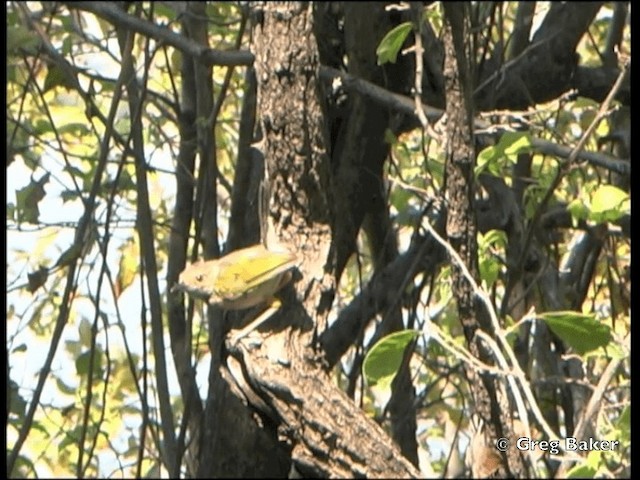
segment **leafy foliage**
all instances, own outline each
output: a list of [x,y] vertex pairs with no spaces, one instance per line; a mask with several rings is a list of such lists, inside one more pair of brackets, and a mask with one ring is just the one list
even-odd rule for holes
[[[183,98],[193,59],[161,38],[128,30],[105,17],[56,2],[7,3],[7,456],[15,455],[12,476],[150,476],[186,474],[185,460],[178,471],[168,472],[161,406],[170,409],[176,438],[189,420],[171,354],[163,364],[157,360],[150,321],[153,301],[161,294],[162,315],[167,319],[166,280],[174,253],[168,250],[177,215],[198,217],[189,241],[198,249],[201,219],[212,214],[218,221],[218,240],[225,240],[231,218],[231,198],[236,171],[242,105],[246,98],[244,68],[215,66],[208,70],[218,111],[215,116],[197,116]],[[502,130],[484,137],[474,172],[497,176],[515,195],[493,208],[518,214],[478,235],[478,285],[499,317],[507,346],[523,356],[528,387],[550,411],[544,411],[556,433],[567,429],[561,396],[581,382],[594,392],[610,365],[618,365],[603,391],[599,409],[591,419],[574,410],[572,419],[589,423],[596,437],[621,441],[619,451],[590,453],[567,473],[571,477],[623,476],[629,472],[630,430],[630,367],[628,342],[630,327],[630,240],[624,233],[624,221],[630,217],[630,176],[582,159],[570,166],[557,150],[542,150],[536,140],[573,148],[596,119],[601,100],[565,95],[520,112],[482,112]],[[466,345],[452,292],[452,259],[406,278],[386,291],[404,329],[386,335],[390,312],[376,312],[353,341],[336,372],[337,381],[384,424],[390,418],[387,402],[372,389],[356,388],[363,379],[388,393],[409,345],[413,348],[408,366],[415,392],[419,450],[432,452],[429,465],[421,465],[426,476],[448,475],[474,430],[472,401],[465,370],[477,368]],[[385,134],[390,150],[381,181],[398,256],[409,251],[433,221],[446,186],[444,146],[437,137],[439,130],[400,129],[393,121]],[[518,3],[490,4],[471,4],[476,66],[505,59],[515,39]],[[177,211],[176,178],[203,189],[204,177],[185,170],[177,163],[186,150],[203,148],[188,128],[212,134],[215,155],[204,162],[193,152],[197,165],[215,161],[216,189],[206,201],[218,209],[213,213],[196,206]],[[380,275],[380,252],[362,232],[337,290],[330,317],[336,319]],[[414,36],[426,30],[441,32],[444,21],[439,5],[431,4],[419,17],[424,25],[404,20],[384,34],[372,60],[387,69],[397,64],[398,55],[413,55]],[[204,6],[208,46],[227,52],[248,48],[242,5],[212,1]],[[184,22],[196,17],[178,2],[127,2],[125,13],[187,38]],[[205,394],[209,361],[208,326],[201,309],[189,307],[185,350]],[[580,68],[601,65],[615,6],[606,4],[579,45]],[[614,115],[607,115],[583,148],[608,160],[619,155],[621,139]],[[548,387],[570,358],[579,362],[580,378]],[[153,242],[142,241],[141,197],[150,203]],[[542,454],[532,474],[550,476],[558,466]],[[158,369],[165,369],[169,375],[168,406],[162,400]],[[579,257],[585,235],[593,242],[590,256]],[[629,27],[621,34],[620,51],[629,51]],[[133,78],[121,78],[127,58],[133,62]],[[440,333],[421,339],[430,324]],[[543,21],[547,6],[537,5],[536,15]],[[150,270],[148,252],[157,260],[157,270]],[[20,448],[15,449],[22,431],[28,432]],[[141,145],[133,132],[141,125]],[[416,265],[432,253],[424,249]],[[41,370],[49,375],[40,389]],[[53,342],[60,331],[59,348]]]

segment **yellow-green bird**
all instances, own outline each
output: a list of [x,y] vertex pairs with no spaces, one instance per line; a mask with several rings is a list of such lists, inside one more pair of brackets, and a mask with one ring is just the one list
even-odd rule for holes
[[269,300],[292,279],[291,270],[296,264],[297,258],[294,254],[286,252],[271,252],[262,243],[247,248],[235,251],[218,259],[206,261],[201,260],[186,267],[179,277],[178,283],[172,288],[172,292],[183,291],[190,295],[227,310],[239,310],[253,307]]

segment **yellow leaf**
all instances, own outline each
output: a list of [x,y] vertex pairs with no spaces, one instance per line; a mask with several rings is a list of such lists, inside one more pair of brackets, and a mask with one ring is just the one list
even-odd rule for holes
[[121,255],[119,265],[116,283],[116,296],[119,297],[126,288],[132,284],[138,272],[139,260],[139,247],[137,241],[130,239],[120,248]]

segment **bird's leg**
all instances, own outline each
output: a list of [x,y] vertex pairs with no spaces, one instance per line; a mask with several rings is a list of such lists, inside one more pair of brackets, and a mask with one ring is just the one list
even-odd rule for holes
[[281,307],[282,303],[279,299],[274,298],[264,311],[263,311],[250,323],[232,336],[230,340],[232,345],[236,343],[258,327],[276,313],[279,308]]

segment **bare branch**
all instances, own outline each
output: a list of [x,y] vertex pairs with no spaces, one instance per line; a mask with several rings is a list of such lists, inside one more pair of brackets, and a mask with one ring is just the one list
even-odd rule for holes
[[122,28],[126,28],[164,42],[201,61],[206,65],[236,66],[251,65],[254,59],[253,54],[247,51],[222,51],[208,48],[168,29],[131,15],[120,9],[115,3],[107,2],[64,2],[70,10],[81,10],[93,13],[108,21],[114,25]]
[[[347,91],[355,91],[395,111],[410,116],[418,122],[419,118],[416,112],[416,106],[413,99],[390,91],[365,80],[327,66],[321,66],[320,71],[320,78],[329,84],[339,78]],[[596,166],[604,168],[623,175],[630,175],[630,164],[628,159],[619,159],[610,155],[578,149],[575,154],[577,160],[584,160]],[[531,142],[534,150],[540,153],[556,156],[560,158],[568,158],[575,149],[542,139],[533,138]],[[504,133],[507,129],[501,128],[493,128],[490,122],[480,119],[475,119],[474,126],[476,133],[485,133],[489,132],[494,136]],[[435,123],[445,111],[422,103],[422,109],[427,119],[430,124]]]

